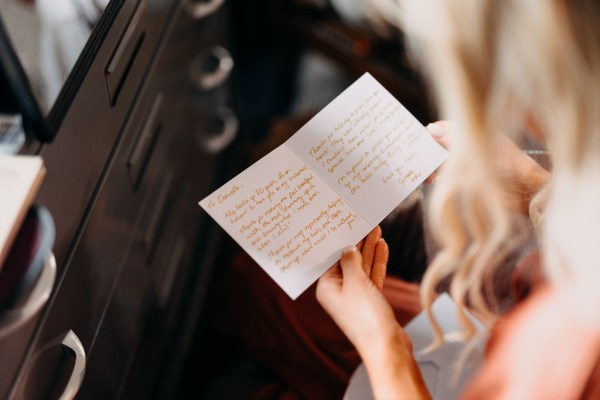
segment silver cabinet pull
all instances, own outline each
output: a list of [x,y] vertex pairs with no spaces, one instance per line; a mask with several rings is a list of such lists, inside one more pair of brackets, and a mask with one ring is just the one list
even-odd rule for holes
[[27,360],[20,375],[12,389],[9,398],[24,399],[33,397],[24,391],[28,388],[32,389],[34,398],[39,398],[47,388],[41,389],[35,380],[37,374],[31,374],[36,364],[42,362],[42,367],[46,364],[39,360],[46,352],[59,346],[63,346],[73,352],[75,357],[74,366],[68,381],[62,393],[59,397],[59,400],[70,400],[75,397],[82,383],[84,376],[86,364],[86,354],[81,342],[75,333],[71,329],[65,334],[51,340],[42,346],[33,354]]
[[14,309],[7,310],[0,318],[0,338],[13,331],[27,321],[42,308],[47,301],[52,291],[56,276],[56,261],[54,255],[50,252],[44,265],[37,282],[31,291],[28,298],[21,307]]
[[146,5],[144,0],[140,0],[131,18],[125,31],[121,37],[117,46],[112,55],[104,72],[107,89],[111,106],[116,105],[117,99],[130,71],[133,62],[137,56],[146,35],[144,31],[138,33],[138,25],[144,13]]
[[160,91],[155,97],[153,102],[149,110],[146,115],[145,120],[132,151],[128,159],[127,164],[128,171],[134,191],[137,188],[142,180],[154,149],[155,145],[162,130],[163,126],[162,120],[158,117],[163,101],[163,96]]
[[73,351],[75,355],[75,362],[72,373],[66,386],[65,389],[59,398],[61,400],[70,400],[74,398],[80,387],[84,376],[86,364],[86,358],[85,351],[80,341],[76,335],[71,329],[62,340],[62,345],[63,345]]
[[206,17],[214,13],[221,7],[225,0],[212,0],[203,2],[199,1],[187,0],[185,5],[185,9],[188,15],[192,18],[197,19],[201,19]]
[[[234,65],[234,62],[230,52],[225,48],[221,46],[214,46],[209,51],[201,53],[195,56],[191,63],[190,72],[192,81],[198,89],[204,91],[212,89],[223,83],[230,75]],[[215,64],[216,66],[207,71],[212,65],[210,64]]]
[[236,115],[228,108],[222,108],[218,110],[213,118],[222,122],[222,128],[220,132],[216,133],[207,133],[205,129],[200,129],[200,134],[198,138],[200,147],[206,152],[210,154],[217,154],[226,148],[235,138],[237,134],[239,124]]
[[155,190],[151,208],[146,216],[146,218],[141,227],[141,240],[148,265],[151,266],[157,250],[161,242],[160,240],[163,236],[165,227],[172,209],[174,193],[171,189],[173,185],[173,172],[171,171],[164,175],[160,182],[160,186],[155,184]]

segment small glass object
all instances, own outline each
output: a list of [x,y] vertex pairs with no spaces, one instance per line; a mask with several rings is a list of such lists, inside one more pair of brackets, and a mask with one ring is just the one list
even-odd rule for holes
[[526,154],[539,164],[540,166],[550,172],[552,168],[552,162],[551,153],[545,150],[531,149],[527,149],[529,150],[524,150],[525,154]]
[[4,154],[13,155],[18,153],[22,147],[25,141],[25,135],[22,122],[22,118],[20,114],[0,114],[0,154]]

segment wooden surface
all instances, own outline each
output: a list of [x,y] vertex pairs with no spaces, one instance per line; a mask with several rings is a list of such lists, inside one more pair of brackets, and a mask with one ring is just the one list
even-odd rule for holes
[[0,270],[27,211],[33,200],[42,181],[45,171],[41,157],[35,156],[8,156],[0,155]]

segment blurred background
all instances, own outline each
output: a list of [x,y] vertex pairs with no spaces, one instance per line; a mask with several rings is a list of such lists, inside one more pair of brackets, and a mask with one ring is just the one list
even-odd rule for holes
[[[87,362],[78,398],[187,398],[249,398],[259,387],[278,380],[277,373],[264,368],[242,345],[230,302],[237,297],[230,284],[232,264],[263,274],[199,207],[198,201],[283,142],[362,74],[368,71],[425,125],[437,116],[419,72],[407,55],[402,31],[386,22],[366,0],[0,0],[0,118],[20,117],[18,155],[42,155],[47,172],[35,202],[50,210],[57,232],[53,250],[58,268],[49,299],[7,335],[0,337],[0,397],[53,398],[72,383],[79,356],[70,351],[54,351],[68,330],[77,334]],[[419,282],[432,246],[423,240],[422,190],[418,190],[382,223],[384,236],[392,248],[389,272],[406,280]],[[0,145],[16,140],[0,130]]]
[[[353,0],[299,0],[248,2],[232,1],[232,23],[236,64],[233,103],[240,120],[239,164],[231,177],[282,143],[358,77],[368,71],[378,80],[424,124],[435,120],[435,112],[420,74],[407,55],[402,32],[368,10],[368,2]],[[246,268],[259,268],[239,254],[243,251],[226,237],[219,252],[224,269],[218,268],[206,304],[205,317],[201,320],[181,383],[181,389],[193,390],[199,386],[207,388],[207,398],[243,398],[278,378],[274,372],[264,368],[245,351],[238,338],[239,325],[230,320],[238,318],[228,305],[233,295],[227,273],[232,263],[242,264]],[[423,218],[421,210],[423,191],[419,189],[382,223],[384,236],[392,249],[388,272],[409,281],[419,282],[427,262],[427,245],[423,238]],[[208,370],[200,367],[211,359]],[[247,330],[259,329],[248,325]]]

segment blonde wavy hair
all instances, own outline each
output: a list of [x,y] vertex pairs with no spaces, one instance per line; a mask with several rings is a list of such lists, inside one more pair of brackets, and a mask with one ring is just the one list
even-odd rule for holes
[[[421,299],[438,333],[436,344],[442,343],[441,332],[430,310],[438,284],[450,279],[449,293],[460,306],[467,304],[482,315],[492,325],[498,313],[493,304],[492,281],[507,254],[519,243],[522,225],[515,212],[520,194],[503,173],[501,154],[497,150],[500,132],[513,137],[528,131],[533,124],[543,133],[545,145],[552,155],[553,170],[551,180],[532,205],[532,217],[543,203],[538,241],[541,245],[544,276],[557,289],[572,287],[590,307],[587,316],[600,326],[600,288],[600,195],[600,2],[596,0],[372,0],[381,15],[401,26],[432,87],[442,118],[454,121],[457,127],[450,156],[435,184],[428,211],[431,230],[441,250],[428,268],[422,283]],[[459,317],[465,337],[472,337],[475,332],[471,323],[461,310]]]

